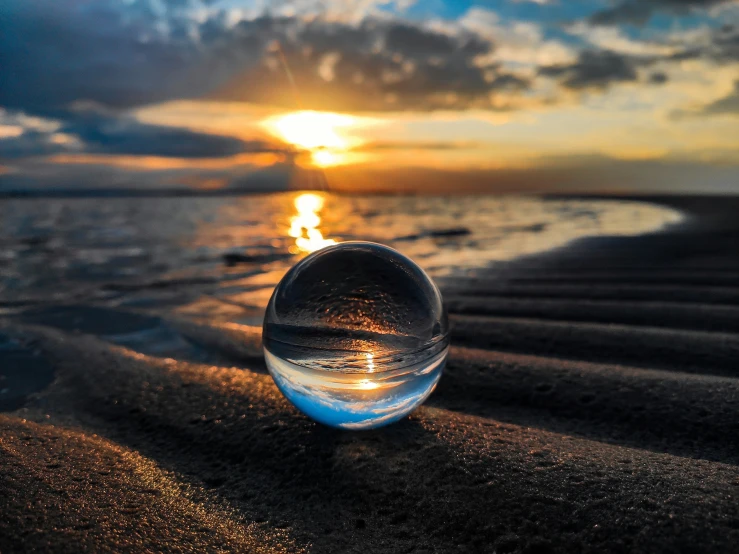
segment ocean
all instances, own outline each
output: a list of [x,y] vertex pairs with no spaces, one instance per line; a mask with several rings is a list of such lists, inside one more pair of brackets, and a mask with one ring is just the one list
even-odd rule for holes
[[349,196],[297,192],[228,197],[116,198],[61,199],[57,198],[16,199],[0,201],[0,300],[6,310],[30,304],[89,303],[102,302],[139,307],[186,310],[188,304],[206,297],[263,307],[273,287],[288,268],[308,252],[335,241],[366,240],[390,245],[413,259],[438,281],[473,275],[495,264],[557,248],[582,237],[639,234],[651,232],[681,221],[681,213],[670,208],[633,200],[484,196],[452,197]]

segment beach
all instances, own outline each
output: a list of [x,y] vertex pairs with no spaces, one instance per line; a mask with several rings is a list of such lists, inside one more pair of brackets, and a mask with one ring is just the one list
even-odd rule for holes
[[199,552],[646,552],[739,552],[739,379],[739,199],[732,197],[544,198],[457,201],[446,208],[446,199],[375,199],[327,198],[321,217],[322,240],[371,239],[389,243],[417,260],[440,285],[450,316],[452,344],[447,370],[427,403],[401,422],[378,430],[355,432],[326,428],[305,418],[282,397],[265,369],[261,345],[261,316],[274,284],[299,255],[289,221],[311,215],[293,207],[294,194],[241,200],[176,199],[142,209],[134,200],[62,200],[57,204],[28,200],[3,201],[3,268],[0,313],[0,552],[160,551]]

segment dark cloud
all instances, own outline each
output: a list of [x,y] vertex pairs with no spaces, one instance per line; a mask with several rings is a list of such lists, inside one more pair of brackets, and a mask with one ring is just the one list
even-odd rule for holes
[[739,81],[736,81],[734,85],[734,90],[727,96],[717,100],[705,106],[700,113],[709,115],[730,114],[739,115]]
[[238,153],[282,150],[281,146],[140,123],[126,112],[143,105],[185,98],[209,98],[328,110],[420,110],[506,107],[498,97],[527,89],[529,82],[489,61],[495,44],[473,33],[458,30],[448,33],[390,19],[365,18],[360,24],[315,18],[264,16],[234,23],[224,11],[209,11],[207,16],[193,17],[194,8],[206,5],[196,0],[169,0],[165,2],[104,0],[82,3],[75,0],[25,0],[8,2],[0,17],[0,106],[11,112],[29,114],[59,123],[53,130],[28,128],[19,136],[0,139],[0,158],[10,159],[73,152],[189,158],[231,156]]
[[[283,36],[280,52],[269,53],[259,65],[234,77],[232,81],[214,94],[214,98],[269,103],[285,106],[329,110],[420,110],[480,108],[493,109],[495,97],[516,90],[527,89],[529,82],[488,60],[495,47],[493,43],[473,34],[460,33],[452,35],[437,31],[395,22],[369,19],[357,26],[318,20],[299,27],[296,33]],[[288,69],[283,65],[283,55]],[[289,69],[291,80],[286,73]]]
[[48,155],[62,152],[79,151],[98,154],[141,155],[183,158],[205,158],[226,157],[248,152],[252,153],[286,151],[282,147],[259,141],[244,141],[234,137],[196,132],[186,129],[145,124],[126,116],[112,116],[88,111],[78,112],[52,112],[59,124],[52,130],[26,129],[20,136],[0,139],[0,159]]
[[682,15],[695,11],[712,7],[717,5],[731,3],[736,0],[625,0],[617,3],[612,7],[599,11],[590,17],[590,22],[597,25],[616,25],[627,23],[638,25],[643,25],[657,12],[661,12]]
[[719,61],[734,62],[739,61],[739,26],[733,25],[724,25],[713,32],[710,49],[710,53],[714,59]]
[[[532,88],[532,81],[495,61],[496,44],[488,37],[450,23],[446,29],[416,21],[402,21],[387,15],[346,22],[335,18],[266,15],[238,21],[214,0],[94,0],[10,0],[4,4],[0,21],[0,106],[19,112],[60,119],[59,132],[75,137],[74,146],[89,152],[182,157],[215,157],[273,148],[232,138],[143,124],[126,115],[128,110],[142,105],[187,98],[204,98],[261,103],[285,107],[339,111],[510,109]],[[656,85],[667,81],[666,73],[646,71],[660,59],[634,56],[607,50],[584,50],[573,63],[541,67],[538,74],[556,78],[564,88],[603,90],[613,83],[642,81]],[[642,22],[656,11],[682,13],[719,4],[724,0],[623,0],[593,15],[594,24],[622,21]],[[739,29],[727,24],[699,44],[662,58],[666,61],[702,57],[724,63],[739,60]],[[28,130],[21,136],[1,140],[0,156],[10,157],[67,150],[73,146],[53,140],[48,133]],[[75,113],[72,107],[82,101],[104,106],[105,116]]]
[[16,137],[0,138],[0,160],[7,160],[35,156],[51,155],[70,150],[68,146],[53,141],[52,135],[34,130],[29,130]]
[[274,151],[274,147],[258,141],[248,142],[232,137],[195,132],[187,129],[160,126],[141,123],[132,118],[124,117],[111,117],[84,113],[75,115],[66,120],[60,128],[61,132],[75,135],[84,143],[88,152],[112,154],[139,155],[186,158],[211,157],[225,157],[247,152],[259,152]]
[[607,50],[587,50],[580,53],[577,60],[572,64],[549,66],[540,69],[540,74],[559,78],[564,86],[571,89],[603,89],[616,82],[632,82],[637,80],[638,76],[637,70],[640,60],[635,58]]
[[[23,0],[4,3],[0,20],[0,106],[31,112],[64,107],[77,100],[94,101],[109,107],[126,108],[179,98],[200,96],[222,83],[234,73],[257,60],[266,38],[256,33],[249,37],[228,35],[223,17],[213,17],[203,24],[194,19],[187,10],[180,9],[177,2],[167,2],[164,13],[158,13],[150,2],[139,0],[129,3],[112,0],[81,2],[74,0]],[[220,30],[207,35],[209,25]]]
[[665,58],[672,61],[677,61],[702,58],[720,64],[730,64],[739,62],[739,26],[728,24],[717,28],[708,29],[691,44],[684,45],[674,54]]
[[522,91],[528,88],[531,84],[530,80],[514,74],[501,72],[494,77],[491,82],[491,89],[498,91],[501,90],[511,90]]
[[304,108],[368,110],[492,108],[492,95],[526,88],[529,82],[482,58],[494,51],[494,43],[473,33],[456,30],[453,34],[427,28],[421,24],[366,17],[360,24],[317,18],[263,16],[233,24],[225,12],[211,11],[203,20],[193,17],[192,2],[169,1],[157,10],[154,3],[142,0],[127,3],[111,0],[82,3],[71,0],[11,1],[0,19],[0,106],[31,113],[62,109],[77,101],[90,101],[119,110],[176,99],[208,97],[297,107],[296,96],[274,45],[280,44],[298,89],[297,94]]
[[[454,54],[457,46],[451,38],[439,33],[428,32],[408,24],[395,24],[385,31],[385,48],[389,51],[403,53],[401,54],[415,58],[446,57]],[[482,44],[483,51],[486,45]]]
[[187,192],[202,192],[212,194],[235,192],[269,192],[310,188],[311,184],[315,187],[318,180],[314,172],[302,169],[291,163],[278,162],[268,167],[258,167],[245,164],[217,170],[205,170],[193,168],[149,169],[138,167],[121,167],[104,163],[62,163],[35,159],[30,161],[14,163],[11,171],[0,175],[0,196],[11,194],[24,194],[97,195],[169,194]]

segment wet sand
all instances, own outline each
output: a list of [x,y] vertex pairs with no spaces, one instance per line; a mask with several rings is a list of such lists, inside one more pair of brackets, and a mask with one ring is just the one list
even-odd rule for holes
[[361,432],[338,431],[316,425],[295,411],[278,392],[262,365],[259,327],[206,318],[163,316],[152,309],[102,306],[6,307],[0,328],[0,364],[6,368],[0,430],[0,552],[46,551],[415,552],[739,552],[739,200],[722,198],[654,198],[688,213],[686,222],[649,236],[584,239],[556,251],[508,263],[478,277],[441,282],[453,325],[453,346],[447,371],[429,402],[406,420],[383,429]]

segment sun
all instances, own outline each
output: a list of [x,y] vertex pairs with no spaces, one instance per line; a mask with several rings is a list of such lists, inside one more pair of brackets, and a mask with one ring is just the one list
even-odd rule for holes
[[312,161],[317,165],[323,167],[337,165],[342,161],[344,154],[329,150],[321,149],[312,152]]
[[345,136],[340,131],[355,124],[355,118],[348,115],[333,113],[310,111],[299,111],[275,117],[267,120],[266,125],[272,132],[287,142],[301,148],[309,150],[320,149],[339,149],[344,150],[350,147],[350,140]]
[[364,141],[351,133],[370,123],[369,118],[361,118],[349,115],[329,112],[307,111],[298,111],[267,118],[262,125],[272,134],[278,138],[300,149],[309,151],[311,155],[311,162],[317,166],[324,167],[345,163],[351,158],[350,151]]

